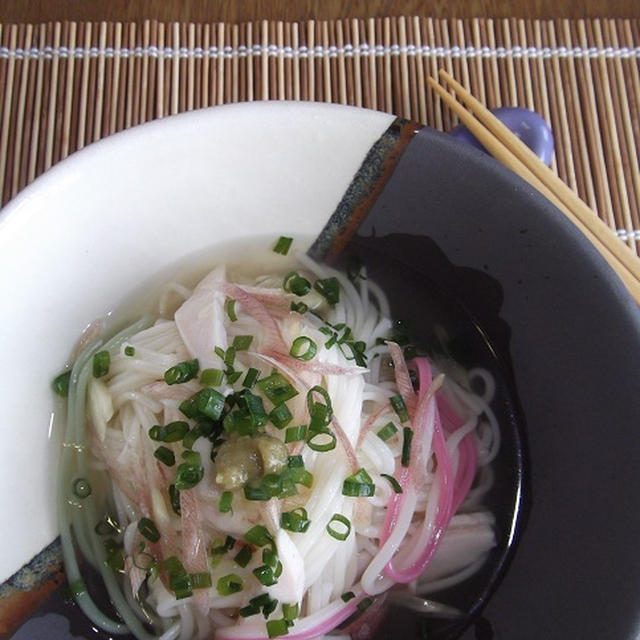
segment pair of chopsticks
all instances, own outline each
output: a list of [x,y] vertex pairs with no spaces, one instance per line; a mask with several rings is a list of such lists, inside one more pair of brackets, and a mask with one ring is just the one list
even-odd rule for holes
[[620,277],[637,303],[640,304],[640,259],[614,233],[587,204],[583,201],[512,132],[448,73],[440,69],[439,76],[442,83],[455,91],[455,98],[433,78],[428,79],[429,84],[441,98],[458,116],[460,120],[486,149],[498,160],[518,174],[557,206],[586,236]]

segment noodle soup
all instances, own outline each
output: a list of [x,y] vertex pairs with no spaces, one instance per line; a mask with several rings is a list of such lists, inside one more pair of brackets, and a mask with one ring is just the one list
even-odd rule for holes
[[[153,304],[144,299],[145,315],[104,343],[95,342],[83,350],[68,373],[56,380],[58,392],[68,394],[67,421],[60,486],[60,516],[65,567],[76,601],[97,627],[110,634],[129,631],[137,638],[215,638],[219,640],[289,637],[300,640],[332,633],[361,637],[383,602],[401,587],[419,596],[456,586],[480,569],[496,544],[495,519],[485,500],[492,483],[492,462],[500,449],[500,429],[491,404],[496,385],[484,369],[455,367],[453,373],[395,331],[386,295],[361,269],[348,274],[317,263],[281,237],[259,266],[220,261],[202,279],[186,276],[162,286]],[[101,612],[81,571],[80,555],[99,571],[117,614]]]

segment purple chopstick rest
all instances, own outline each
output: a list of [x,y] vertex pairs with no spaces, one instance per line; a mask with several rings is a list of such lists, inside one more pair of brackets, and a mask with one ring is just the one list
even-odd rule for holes
[[[550,127],[546,121],[537,113],[524,108],[516,107],[502,107],[490,111],[525,143],[546,165],[550,164],[554,149],[554,138]],[[460,140],[488,153],[485,149],[464,125],[459,125],[450,131],[450,134]]]

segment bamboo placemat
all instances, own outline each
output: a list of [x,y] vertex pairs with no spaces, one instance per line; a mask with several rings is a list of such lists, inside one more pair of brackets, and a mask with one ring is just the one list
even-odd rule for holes
[[45,170],[74,151],[115,132],[166,115],[217,104],[268,99],[327,101],[384,110],[446,131],[457,122],[426,87],[425,78],[443,67],[452,73],[489,107],[519,105],[538,111],[550,122],[557,141],[553,167],[636,252],[640,241],[640,174],[638,163],[640,132],[640,20],[451,20],[402,18],[295,23],[269,22],[240,24],[130,23],[62,23],[35,25],[0,25],[0,200],[4,203]]

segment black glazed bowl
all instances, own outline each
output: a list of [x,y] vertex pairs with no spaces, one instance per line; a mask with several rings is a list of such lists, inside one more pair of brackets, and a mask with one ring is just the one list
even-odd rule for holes
[[[289,227],[267,203],[273,194],[267,193],[266,220],[250,222],[255,233],[310,233],[325,241],[339,237],[348,251],[374,252],[418,277],[434,278],[486,334],[512,378],[515,396],[526,421],[525,525],[507,571],[478,618],[462,637],[481,640],[498,639],[636,638],[640,566],[635,554],[640,515],[636,507],[639,484],[634,462],[640,459],[640,441],[635,432],[640,409],[640,380],[634,358],[640,344],[640,313],[613,272],[595,250],[551,204],[511,172],[483,154],[431,129],[405,138],[401,156],[375,146],[349,187],[350,175],[339,188],[337,225],[320,232],[331,210],[321,219],[315,213]],[[136,157],[144,145],[146,159],[156,153],[160,167],[136,166],[137,178],[150,197],[177,207],[194,222],[193,236],[211,231],[211,222],[184,209],[184,194],[175,193],[175,180],[184,180],[192,190],[204,184],[208,176],[192,178],[177,158],[174,166],[160,154],[172,140],[211,134],[202,121],[221,119],[244,145],[256,141],[275,194],[288,188],[287,207],[320,197],[313,185],[323,184],[331,170],[326,158],[347,152],[357,110],[321,105],[267,105],[237,107],[169,119],[172,129],[162,122],[148,125],[121,150],[117,140],[78,154],[73,167],[75,181],[83,180],[87,164],[117,172],[118,159]],[[80,634],[79,627],[55,627],[51,615],[65,599],[62,589],[15,634],[15,638],[65,638]],[[15,219],[39,197],[55,208],[61,171],[53,170],[37,192],[31,191],[10,212]],[[276,141],[293,138],[304,148],[282,177],[271,166]],[[240,211],[218,221],[217,226],[237,227],[245,201],[259,201],[265,194],[245,181],[229,196],[238,199]],[[297,195],[291,183],[297,176],[285,174],[297,163],[310,181],[308,192]],[[111,215],[125,220],[141,202],[132,200],[132,209],[112,207]],[[238,156],[226,160],[244,168],[249,147],[240,146]],[[268,123],[270,130],[265,144],[251,122]],[[379,162],[381,154],[398,164],[391,166]],[[352,221],[348,233],[340,226]],[[326,140],[333,134],[329,155]]]

